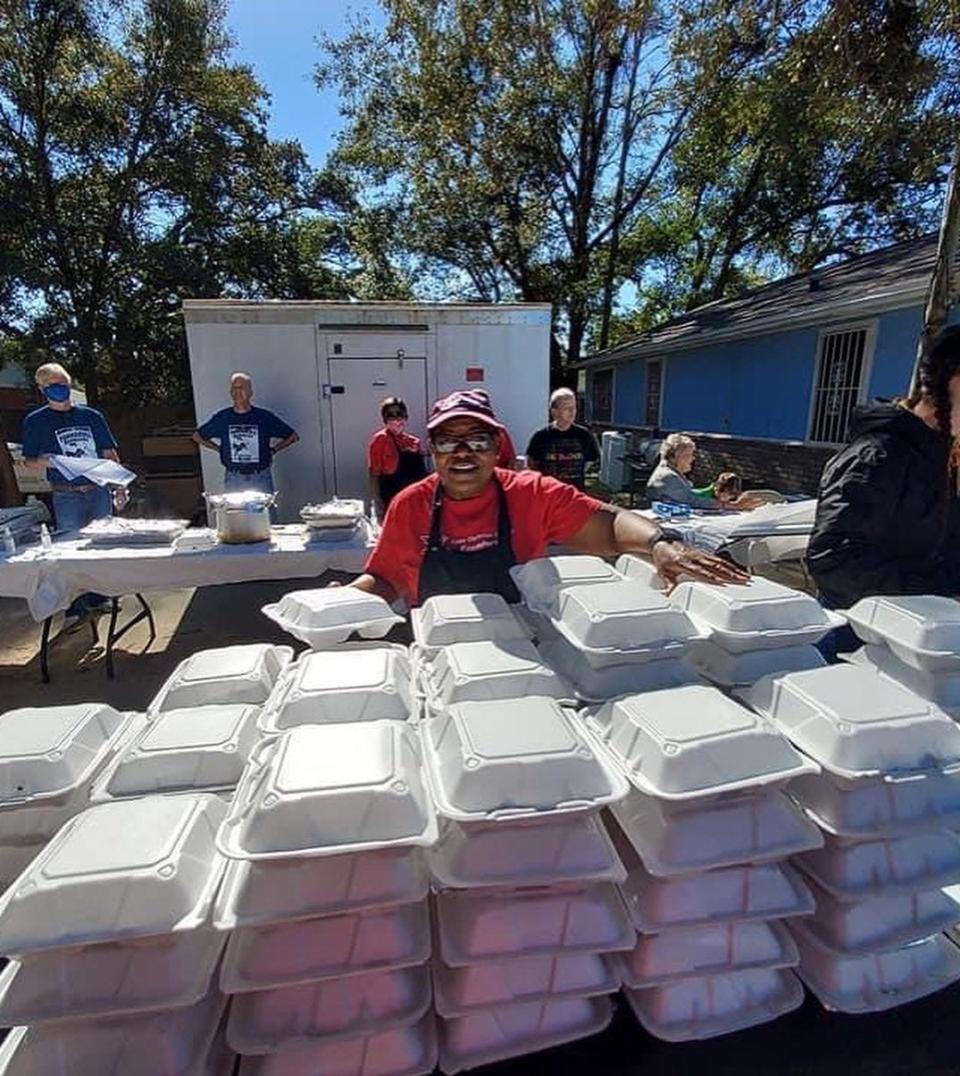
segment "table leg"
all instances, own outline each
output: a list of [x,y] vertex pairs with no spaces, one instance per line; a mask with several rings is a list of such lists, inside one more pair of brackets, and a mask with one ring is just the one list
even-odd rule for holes
[[52,617],[47,617],[43,623],[41,637],[40,660],[42,680],[43,684],[50,684],[50,679],[48,661],[49,639]]
[[150,631],[147,647],[156,639],[156,628],[152,611],[141,593],[135,594],[141,609],[118,630],[116,625],[119,611],[119,599],[115,597],[111,599],[111,611],[106,648],[106,672],[109,679],[115,679],[115,670],[113,656],[114,645],[130,630],[143,620],[147,619]]
[[115,675],[113,660],[113,645],[117,637],[116,630],[116,625],[119,609],[119,599],[115,596],[111,598],[111,608],[106,645],[106,670],[108,679],[114,679]]

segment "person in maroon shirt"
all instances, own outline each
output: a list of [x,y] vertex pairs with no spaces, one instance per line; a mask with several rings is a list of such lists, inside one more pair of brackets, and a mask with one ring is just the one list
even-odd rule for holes
[[677,534],[633,513],[608,506],[555,479],[536,472],[514,472],[495,467],[502,426],[488,403],[471,392],[455,392],[434,404],[427,426],[437,472],[399,492],[390,505],[379,540],[362,573],[351,585],[393,601],[402,597],[412,607],[437,594],[496,592],[512,603],[520,598],[508,571],[513,566],[545,555],[549,543],[565,543],[580,552],[604,556],[630,552],[647,557],[670,586],[682,575],[717,583],[747,581],[748,575],[729,562],[682,544]]

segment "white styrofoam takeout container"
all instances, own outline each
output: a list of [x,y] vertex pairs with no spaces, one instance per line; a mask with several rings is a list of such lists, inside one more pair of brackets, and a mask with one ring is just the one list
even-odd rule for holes
[[624,577],[613,567],[599,557],[584,555],[561,555],[536,559],[510,568],[510,574],[527,607],[535,612],[553,615],[558,611],[558,600],[563,591],[571,586],[600,583],[621,583]]
[[226,940],[224,936],[205,929],[186,933],[114,943],[101,943],[77,949],[60,949],[32,954],[23,960],[10,961],[0,974],[0,1027],[150,1012],[196,1005],[209,993],[211,980]]
[[412,674],[407,654],[390,646],[323,651],[308,651],[287,669],[261,713],[259,728],[265,735],[274,735],[300,725],[352,722],[388,719],[407,721],[413,713]]
[[620,977],[612,957],[596,953],[577,953],[566,955],[528,956],[451,968],[436,959],[432,965],[436,1011],[441,1016],[448,1019],[497,1006],[502,1006],[567,997],[589,997],[612,993],[619,989]]
[[603,1030],[611,1021],[614,1007],[606,997],[572,998],[514,1004],[506,1007],[489,1009],[441,1022],[440,1071],[450,1076],[461,1071],[524,1055],[593,1035]]
[[107,1073],[142,1076],[209,1076],[208,1053],[216,1035],[226,1000],[214,990],[203,1001],[191,1007],[142,1015],[51,1023],[12,1029],[0,1046],[0,1075],[11,1076],[103,1076]]
[[630,787],[606,753],[596,747],[572,711],[564,709],[554,698],[535,697],[464,703],[452,706],[420,723],[426,777],[439,814],[462,823],[548,815],[554,812],[594,810],[623,798]]
[[692,644],[687,660],[706,679],[724,688],[742,687],[749,686],[766,676],[825,667],[826,663],[819,651],[811,644],[789,645],[773,649],[757,650],[735,653],[725,650],[716,642],[706,640]]
[[474,889],[491,886],[512,887],[551,885],[561,883],[622,882],[626,874],[612,843],[595,812],[578,812],[528,824],[497,823],[466,826],[447,821],[441,828],[439,840],[427,856],[434,882],[440,888]]
[[287,1046],[279,1053],[242,1057],[239,1076],[316,1076],[319,1072],[327,1076],[429,1076],[437,1066],[438,1049],[435,1018],[430,1013],[419,1022],[366,1035],[329,1040],[318,1039]]
[[383,638],[395,624],[402,622],[403,618],[396,615],[386,601],[377,595],[367,593],[350,586],[292,591],[286,594],[277,602],[261,607],[264,615],[294,637],[318,650],[344,642],[355,632],[365,639]]
[[392,720],[296,727],[253,751],[229,812],[218,834],[218,846],[228,858],[258,860],[342,854],[391,846],[433,845],[437,834],[436,814],[422,780],[419,741],[409,725]]
[[397,907],[238,929],[230,935],[221,970],[220,985],[225,993],[244,993],[329,979],[344,978],[374,970],[403,968],[420,964],[429,959],[431,949],[430,926],[426,902]]
[[815,904],[810,890],[797,873],[783,864],[770,863],[738,866],[668,879],[656,878],[638,865],[631,870],[621,889],[637,930],[648,935],[697,926],[737,921],[764,920],[809,915],[814,912]]
[[77,705],[15,709],[0,715],[0,844],[7,846],[35,846],[48,840],[71,817],[87,806],[92,782],[132,729],[144,721],[140,717],[121,713],[102,703],[82,703]]
[[664,877],[708,870],[744,863],[768,862],[822,846],[823,838],[818,827],[808,820],[784,793],[778,790],[738,793],[714,799],[676,804],[634,790],[626,799],[612,808],[613,817],[652,875]]
[[756,575],[748,584],[714,584],[694,580],[680,582],[668,597],[670,602],[687,613],[700,630],[708,635],[710,640],[728,652],[737,654],[819,641],[827,632],[845,623],[843,617],[825,609],[812,596]]
[[917,668],[904,661],[886,646],[867,644],[851,654],[844,655],[844,660],[873,670],[887,677],[956,717],[960,712],[960,668],[931,671]]
[[825,771],[818,775],[804,776],[791,783],[788,793],[822,829],[831,834],[852,839],[872,839],[942,828],[960,828],[960,773],[909,775],[903,778],[882,777],[867,779],[846,779]]
[[420,849],[399,847],[306,859],[300,858],[259,861],[230,860],[217,896],[214,915],[214,928],[223,931],[244,927],[325,916],[412,903],[425,899],[429,889],[429,875]]
[[15,955],[56,948],[194,930],[206,922],[226,862],[217,854],[214,837],[227,805],[215,794],[188,794],[116,801],[95,806],[69,820],[0,899],[0,951]]
[[947,715],[913,693],[861,667],[844,663],[819,669],[765,678],[752,687],[738,692],[739,697],[775,724],[793,743],[825,769],[842,777],[857,778],[890,774],[960,769],[960,729]]
[[817,904],[815,914],[806,920],[806,934],[834,952],[846,954],[857,954],[898,948],[960,923],[960,891],[953,896],[948,889],[934,889],[909,893],[895,892],[851,902],[840,902],[811,880],[807,880]]
[[436,925],[440,956],[444,963],[453,967],[526,955],[552,955],[576,952],[606,952],[631,948],[635,940],[635,932],[615,885],[599,884],[581,889],[546,888],[503,891],[492,894],[445,890],[435,895]]
[[695,684],[632,696],[628,696],[589,711],[587,722],[619,761],[631,783],[643,791],[665,799],[682,800],[782,783],[792,778],[816,770],[816,766],[797,752],[769,722],[743,707],[710,685]]
[[148,712],[150,718],[164,711],[211,705],[224,705],[242,703],[261,705],[265,702],[279,677],[292,659],[293,651],[290,647],[258,643],[198,651],[179,663],[151,703]]
[[662,577],[658,574],[651,561],[633,554],[622,554],[616,562],[615,567],[617,571],[627,579],[641,582],[653,589],[661,591],[665,590],[666,585]]
[[804,996],[800,982],[790,970],[759,969],[736,972],[719,976],[687,979],[661,986],[642,990],[625,989],[624,994],[639,1022],[651,1035],[668,1042],[677,1042],[708,1039],[765,1023],[800,1007]]
[[794,857],[794,864],[838,901],[851,901],[898,892],[911,892],[938,888],[960,882],[960,836],[946,830],[930,830],[904,836],[852,842],[828,835],[823,848],[806,852]]
[[800,923],[793,929],[800,956],[799,977],[827,1010],[853,1014],[880,1012],[922,998],[960,980],[960,951],[944,934],[936,934],[909,945],[879,953],[870,952],[859,955],[840,955],[824,947]]
[[575,696],[569,684],[542,661],[536,649],[529,640],[515,640],[508,643],[498,643],[486,641],[453,644],[437,652],[431,657],[419,652],[417,660],[420,682],[429,703],[436,709],[467,702],[526,698],[530,696],[542,696],[570,702]]
[[787,928],[778,921],[761,921],[713,924],[660,934],[639,935],[636,947],[630,952],[617,954],[612,958],[619,963],[623,984],[630,989],[644,989],[685,979],[723,975],[745,970],[795,967],[799,960],[797,948]]
[[164,711],[148,724],[136,726],[94,783],[89,800],[94,803],[158,792],[230,790],[238,783],[247,759],[258,738],[256,723],[260,707],[242,704],[216,705]]
[[960,671],[960,603],[951,597],[909,595],[905,596],[877,596],[862,599],[844,613],[856,633],[865,643],[886,645],[903,661],[918,669],[928,671]]
[[379,971],[344,979],[313,982],[243,995],[233,1000],[228,1020],[227,1037],[232,1049],[244,1055],[268,1054],[317,1040],[328,1041],[374,1033],[419,1022],[429,1009],[432,995],[429,968],[423,966],[393,971]]
[[528,633],[501,595],[489,593],[467,593],[463,594],[437,595],[429,598],[420,606],[411,610],[410,619],[415,642],[426,650],[433,650],[456,643],[481,641],[508,642],[528,639]]

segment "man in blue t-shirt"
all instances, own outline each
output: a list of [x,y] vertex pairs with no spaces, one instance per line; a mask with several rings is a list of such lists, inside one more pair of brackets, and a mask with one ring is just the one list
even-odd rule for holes
[[299,435],[273,412],[252,405],[253,391],[252,380],[248,374],[237,371],[230,379],[231,407],[218,411],[194,431],[193,438],[198,445],[218,452],[225,471],[225,490],[252,490],[274,492],[271,465],[272,457],[299,440]]
[[[110,490],[80,477],[69,479],[49,463],[48,457],[56,455],[79,458],[105,458],[119,462],[117,443],[103,415],[97,409],[71,403],[71,377],[59,363],[49,363],[39,366],[35,375],[36,382],[47,403],[24,417],[22,429],[23,456],[27,468],[44,471],[51,486],[55,522],[58,531],[76,531],[92,521],[112,514],[113,500]],[[75,600],[67,611],[68,618],[78,618],[105,605],[107,599],[95,594],[86,594]]]

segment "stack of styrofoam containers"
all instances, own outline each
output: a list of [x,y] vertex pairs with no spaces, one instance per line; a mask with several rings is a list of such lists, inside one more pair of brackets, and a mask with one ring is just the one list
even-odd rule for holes
[[215,835],[227,807],[221,798],[212,794],[151,796],[96,805],[69,819],[0,899],[0,950],[14,958],[0,976],[0,1023],[13,1029],[0,1050],[0,1072],[7,1076],[100,1076],[104,1073],[136,1072],[138,1076],[228,1076],[234,1059],[218,1036],[226,1002],[215,986],[214,976],[224,939],[211,929],[211,910],[225,864],[215,847]]
[[436,1039],[431,1014],[429,882],[419,848],[433,844],[437,834],[434,807],[423,784],[419,741],[410,722],[387,719],[357,720],[346,723],[298,724],[299,691],[312,681],[293,675],[281,705],[268,709],[277,725],[294,725],[255,749],[217,840],[231,862],[217,902],[215,926],[229,936],[221,974],[221,989],[233,997],[226,1033],[231,1047],[245,1056],[241,1072],[276,1075],[309,1072],[408,1074],[431,1072],[436,1062]]
[[879,1011],[925,996],[960,978],[960,953],[940,931],[960,922],[960,894],[949,885],[960,880],[960,844],[952,831],[960,822],[960,730],[946,714],[897,683],[858,665],[843,665],[767,678],[743,693],[744,700],[776,724],[798,748],[821,765],[821,774],[802,777],[791,784],[791,794],[825,833],[825,848],[797,855],[793,861],[808,880],[818,903],[814,917],[790,925],[800,951],[799,975],[827,1008],[847,1012]]
[[496,595],[435,596],[414,617],[421,682],[426,698],[426,714],[419,727],[428,782],[441,822],[439,841],[429,854],[434,886],[434,987],[439,1026],[441,1070],[450,1074],[600,1032],[613,1015],[609,996],[620,983],[609,954],[632,945],[632,926],[615,885],[625,873],[599,819],[600,808],[624,796],[628,786],[602,750],[596,750],[565,703],[571,689],[542,663],[510,608]]
[[17,709],[0,715],[0,891],[12,882],[67,820],[89,806],[92,785],[130,731],[142,726],[142,717],[121,714],[102,703],[83,703],[69,706]]
[[797,963],[797,951],[781,920],[812,913],[815,904],[808,888],[784,860],[792,853],[820,846],[820,834],[781,791],[790,779],[817,769],[768,723],[710,685],[694,684],[621,698],[586,712],[586,725],[611,752],[634,787],[627,799],[612,808],[614,834],[630,872],[622,888],[639,934],[634,949],[621,960],[625,994],[643,1028],[666,1042],[708,1038],[766,1022],[800,1005],[804,991],[789,969]]
[[[510,570],[523,599],[523,615],[535,638],[540,655],[549,666],[562,673],[581,702],[597,703],[616,696],[696,682],[699,678],[684,658],[699,633],[690,620],[672,607],[647,579],[629,578],[598,557],[566,555],[536,559]],[[624,567],[631,565],[621,557]]]
[[814,645],[828,632],[843,623],[843,618],[825,609],[812,596],[756,576],[748,585],[719,585],[698,581],[680,582],[670,594],[671,603],[685,611],[704,637],[692,645],[689,658],[700,674],[724,689],[750,685],[766,675],[823,667],[826,663]]
[[316,650],[323,650],[345,642],[354,632],[364,639],[380,639],[396,624],[402,622],[383,598],[348,586],[339,588],[324,588],[291,592],[285,595],[277,602],[262,607],[262,612],[282,629]]

